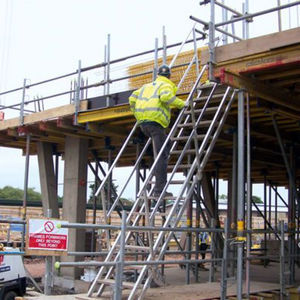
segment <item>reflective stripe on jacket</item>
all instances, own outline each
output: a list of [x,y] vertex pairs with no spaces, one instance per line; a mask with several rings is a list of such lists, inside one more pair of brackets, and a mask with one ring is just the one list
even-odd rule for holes
[[133,92],[129,98],[130,108],[139,123],[145,120],[157,122],[165,128],[167,128],[170,122],[170,108],[176,108],[180,109],[184,106],[185,102],[176,96],[177,88],[175,84],[170,80],[163,76],[158,76],[154,82],[144,85],[139,89]]

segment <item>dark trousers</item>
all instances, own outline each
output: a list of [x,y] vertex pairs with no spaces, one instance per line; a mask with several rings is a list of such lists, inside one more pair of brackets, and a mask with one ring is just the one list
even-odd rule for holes
[[[154,158],[155,159],[160,151],[165,141],[167,136],[164,128],[157,123],[157,125],[153,122],[143,122],[140,126],[143,133],[148,137],[152,137],[152,142]],[[169,152],[169,145],[167,145],[163,151],[162,155],[160,157],[159,161],[158,161],[154,170],[154,175],[156,179],[154,190],[155,193],[160,193],[163,189],[167,181],[167,167]]]
[[204,243],[201,243],[200,245],[200,249],[199,250],[204,252],[202,254],[201,252],[202,259],[205,259],[206,253],[203,251],[206,251],[208,247],[208,244]]

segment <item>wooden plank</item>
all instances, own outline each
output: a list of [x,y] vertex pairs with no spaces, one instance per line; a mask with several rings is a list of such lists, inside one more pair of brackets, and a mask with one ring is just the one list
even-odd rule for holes
[[[300,28],[297,28],[288,30],[267,35],[259,37],[246,40],[239,42],[217,47],[215,51],[216,57],[216,62],[218,63],[226,61],[256,54],[288,46],[290,45],[299,44]],[[208,61],[208,50],[201,52],[201,64],[206,64]]]
[[[69,115],[73,115],[75,112],[75,108],[73,104],[69,104],[67,105],[58,107],[50,109],[24,116],[24,125],[30,124],[41,121],[52,119]],[[0,131],[6,129],[20,126],[20,122],[19,118],[12,118],[14,119],[5,120],[0,122]],[[83,101],[81,101],[80,106],[80,110],[86,110],[87,108],[87,100]]]
[[258,80],[254,80],[247,77],[247,78],[243,76],[239,76],[233,73],[223,70],[222,74],[220,74],[220,78],[221,82],[240,89],[240,88],[245,89],[252,95],[258,96],[269,101],[280,105],[296,111],[300,111],[299,98],[300,97],[296,97],[292,94],[281,89],[278,89],[272,86],[264,84],[264,83]]

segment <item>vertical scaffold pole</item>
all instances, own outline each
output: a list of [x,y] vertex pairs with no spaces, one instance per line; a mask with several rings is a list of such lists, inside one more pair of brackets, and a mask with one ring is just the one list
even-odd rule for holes
[[[237,212],[237,135],[236,128],[234,128],[233,133],[232,140],[233,144],[232,157],[232,172],[231,176],[232,178],[231,187],[230,212],[230,216],[229,225],[231,230],[236,230]],[[235,266],[236,264],[234,259],[232,258],[236,257],[236,253],[235,255],[236,250],[235,243],[230,246],[229,258],[230,257],[229,265],[230,267],[229,271],[231,276],[234,276],[235,272]],[[233,238],[233,234],[231,232],[230,237]]]
[[215,62],[215,0],[210,0],[210,13],[209,32],[209,41],[208,45],[209,49],[209,59],[208,63],[209,67],[209,79],[210,81],[214,81],[214,70],[213,70]]
[[103,94],[105,95],[107,94],[106,89],[107,85],[106,81],[107,75],[106,76],[107,72],[107,45],[105,45],[104,48],[104,65],[105,63],[104,67],[103,80],[104,81],[103,88]]
[[244,91],[240,90],[238,93],[238,159],[237,182],[237,200],[238,198],[237,207],[237,239],[238,243],[237,248],[237,298],[242,300],[243,284],[243,254],[244,240],[243,236],[244,224],[244,211],[245,193],[245,189],[244,170],[245,172],[244,159],[245,154],[244,147],[244,128],[245,130],[244,121]]
[[167,41],[165,31],[165,26],[163,26],[162,38],[163,44],[163,64],[166,64],[167,62]]
[[[269,199],[268,212],[268,220],[269,224],[272,224],[272,212],[271,214],[272,206],[272,189],[270,183],[269,186],[269,190],[268,195]],[[270,241],[271,237],[271,233],[269,233],[268,238]]]
[[[31,138],[30,134],[27,134],[26,137],[26,149],[25,166],[24,183],[23,202],[23,208],[22,206],[23,214],[23,220],[26,220],[27,212],[27,201],[28,193],[27,195],[28,189],[28,181],[29,171],[30,151],[30,144]],[[25,235],[25,223],[23,226],[22,236],[22,240],[21,247],[22,251],[24,251]]]
[[277,186],[275,186],[275,217],[274,215],[275,219],[275,228],[277,231],[278,227],[278,199],[277,190]]
[[[53,264],[53,257],[51,256],[46,256],[45,261],[45,275],[44,290],[44,294],[47,295],[51,295],[52,291],[53,275],[53,270],[52,272]],[[51,218],[52,216],[52,209],[48,209],[47,212],[47,218]]]
[[227,268],[228,250],[228,235],[229,223],[227,218],[224,223],[224,238],[223,257],[222,261],[221,288],[221,300],[225,300],[226,299],[227,291]]
[[296,191],[294,177],[295,179],[294,169],[295,171],[295,162],[294,147],[290,145],[290,170],[291,176],[289,176],[289,201],[288,205],[290,213],[290,217],[289,228],[290,231],[289,236],[289,269],[290,273],[289,280],[289,284],[293,284],[295,281],[295,247],[295,231],[296,227],[295,212],[295,203]]
[[106,88],[106,92],[107,96],[106,101],[106,106],[109,107],[110,105],[110,95],[109,97],[110,89],[110,34],[108,34],[107,39],[107,56],[106,63],[107,61],[106,75],[106,84],[107,82]]
[[121,300],[122,298],[122,288],[123,274],[124,264],[125,246],[126,226],[126,213],[124,210],[122,213],[122,224],[121,231],[120,248],[120,252],[119,259],[116,266],[116,277],[114,295],[114,300]]
[[[251,230],[252,226],[252,212],[251,214],[252,208],[251,204],[252,194],[251,171],[251,142],[250,135],[251,137],[250,122],[250,105],[249,94],[247,94],[247,227],[246,225],[247,230]],[[248,297],[249,297],[250,291],[250,259],[249,261],[251,246],[251,233],[248,232],[247,235],[247,242],[246,240],[247,246],[247,251],[246,256],[247,258],[246,263],[246,292]]]
[[[113,173],[112,171],[108,178],[107,195],[107,206],[110,210],[112,203],[112,195],[113,177]],[[112,150],[110,148],[108,151],[108,169],[106,170],[110,170],[111,166],[113,162],[112,154]],[[111,222],[111,216],[109,216],[108,223],[110,226]],[[109,231],[109,238],[111,234],[111,231]],[[110,144],[109,147],[111,147]]]
[[[267,228],[267,195],[267,184],[266,173],[264,170],[264,188],[263,192],[264,202],[264,230],[268,229]],[[268,233],[264,232],[264,252],[266,256],[267,254],[267,234]],[[266,267],[266,265],[267,261],[265,259],[264,261],[264,267]]]
[[[243,39],[248,39],[249,37],[249,21],[250,20],[246,19],[244,20],[243,21]],[[244,15],[248,14],[249,10],[249,1],[247,0],[245,0],[245,3],[243,3],[243,13]]]
[[[281,11],[279,8],[278,13],[278,31],[281,32],[282,30],[281,15]],[[281,6],[280,0],[277,0],[277,5],[278,7]]]
[[[95,163],[95,176],[94,181],[93,198],[93,216],[92,223],[95,224],[96,224],[96,219],[97,209],[96,204],[97,206],[97,198],[95,194],[98,188],[98,168],[99,170],[98,165],[97,160]],[[91,244],[91,252],[94,252],[95,250],[95,231],[96,230],[92,229]]]
[[25,97],[26,85],[27,79],[24,79],[23,83],[22,96],[22,100],[20,110],[20,117],[19,119],[21,127],[24,123],[24,111],[25,101]]
[[[223,8],[222,9],[222,22],[226,22],[228,19],[228,13],[227,9]],[[228,38],[227,34],[223,34],[222,37],[223,46],[224,44],[225,46],[228,42]],[[226,24],[224,30],[227,31],[228,24],[227,26]],[[222,0],[222,4],[226,4],[224,2],[226,1]]]
[[[216,232],[211,232],[211,259],[215,259],[215,255],[216,239]],[[215,262],[213,261],[211,261],[209,272],[209,281],[210,283],[215,281]],[[216,222],[214,218],[212,218],[211,221],[211,228],[215,228]]]
[[158,38],[155,38],[155,43],[154,58],[154,65],[153,76],[153,80],[156,80],[157,76],[158,68]]
[[77,73],[78,71],[77,78],[76,92],[75,99],[75,124],[77,124],[77,119],[79,110],[80,102],[80,98],[81,80],[81,60],[79,60],[78,64],[78,68]]
[[284,232],[284,221],[280,221],[279,223],[280,229],[281,238],[280,249],[280,298],[281,300],[285,299],[285,294],[286,296],[285,289],[285,279],[284,275],[285,271],[285,251]]

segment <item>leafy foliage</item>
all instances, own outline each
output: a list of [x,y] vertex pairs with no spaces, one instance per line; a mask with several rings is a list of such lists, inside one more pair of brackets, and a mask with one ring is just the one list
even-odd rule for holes
[[[120,201],[125,207],[130,207],[133,205],[133,201],[131,199],[123,198],[121,196]],[[89,186],[90,190],[90,193],[88,202],[89,204],[93,203],[94,187],[95,186],[94,184],[90,184]],[[116,192],[118,187],[113,181],[112,183],[112,190],[113,190],[113,188]],[[115,195],[112,191],[111,194],[111,200],[114,201],[116,200],[116,196]],[[108,182],[106,182],[106,184],[104,185],[104,189],[107,193]],[[98,198],[96,201],[98,202],[99,200],[100,194]],[[100,206],[102,206],[102,204],[100,201]]]
[[252,201],[255,203],[263,203],[262,199],[260,197],[256,196],[252,196]]
[[[15,188],[11,186],[5,186],[2,188],[0,188],[0,199],[9,200],[23,200],[24,194],[23,190],[18,188]],[[41,201],[41,193],[35,191],[34,188],[28,188],[27,195],[28,196],[27,200],[30,201]]]
[[[2,188],[0,188],[0,199],[3,200],[23,200],[24,194],[24,193],[23,189],[17,188],[10,186],[5,186]],[[27,201],[37,202],[41,202],[42,200],[42,195],[33,188],[28,188],[27,193]],[[63,198],[59,196],[58,197],[58,203],[62,203]]]
[[[263,203],[262,199],[260,197],[253,195],[252,197],[252,201],[255,203]],[[227,201],[227,195],[223,194],[222,194],[220,195],[219,196],[219,200],[226,201]],[[247,192],[245,195],[245,200],[247,197]]]

